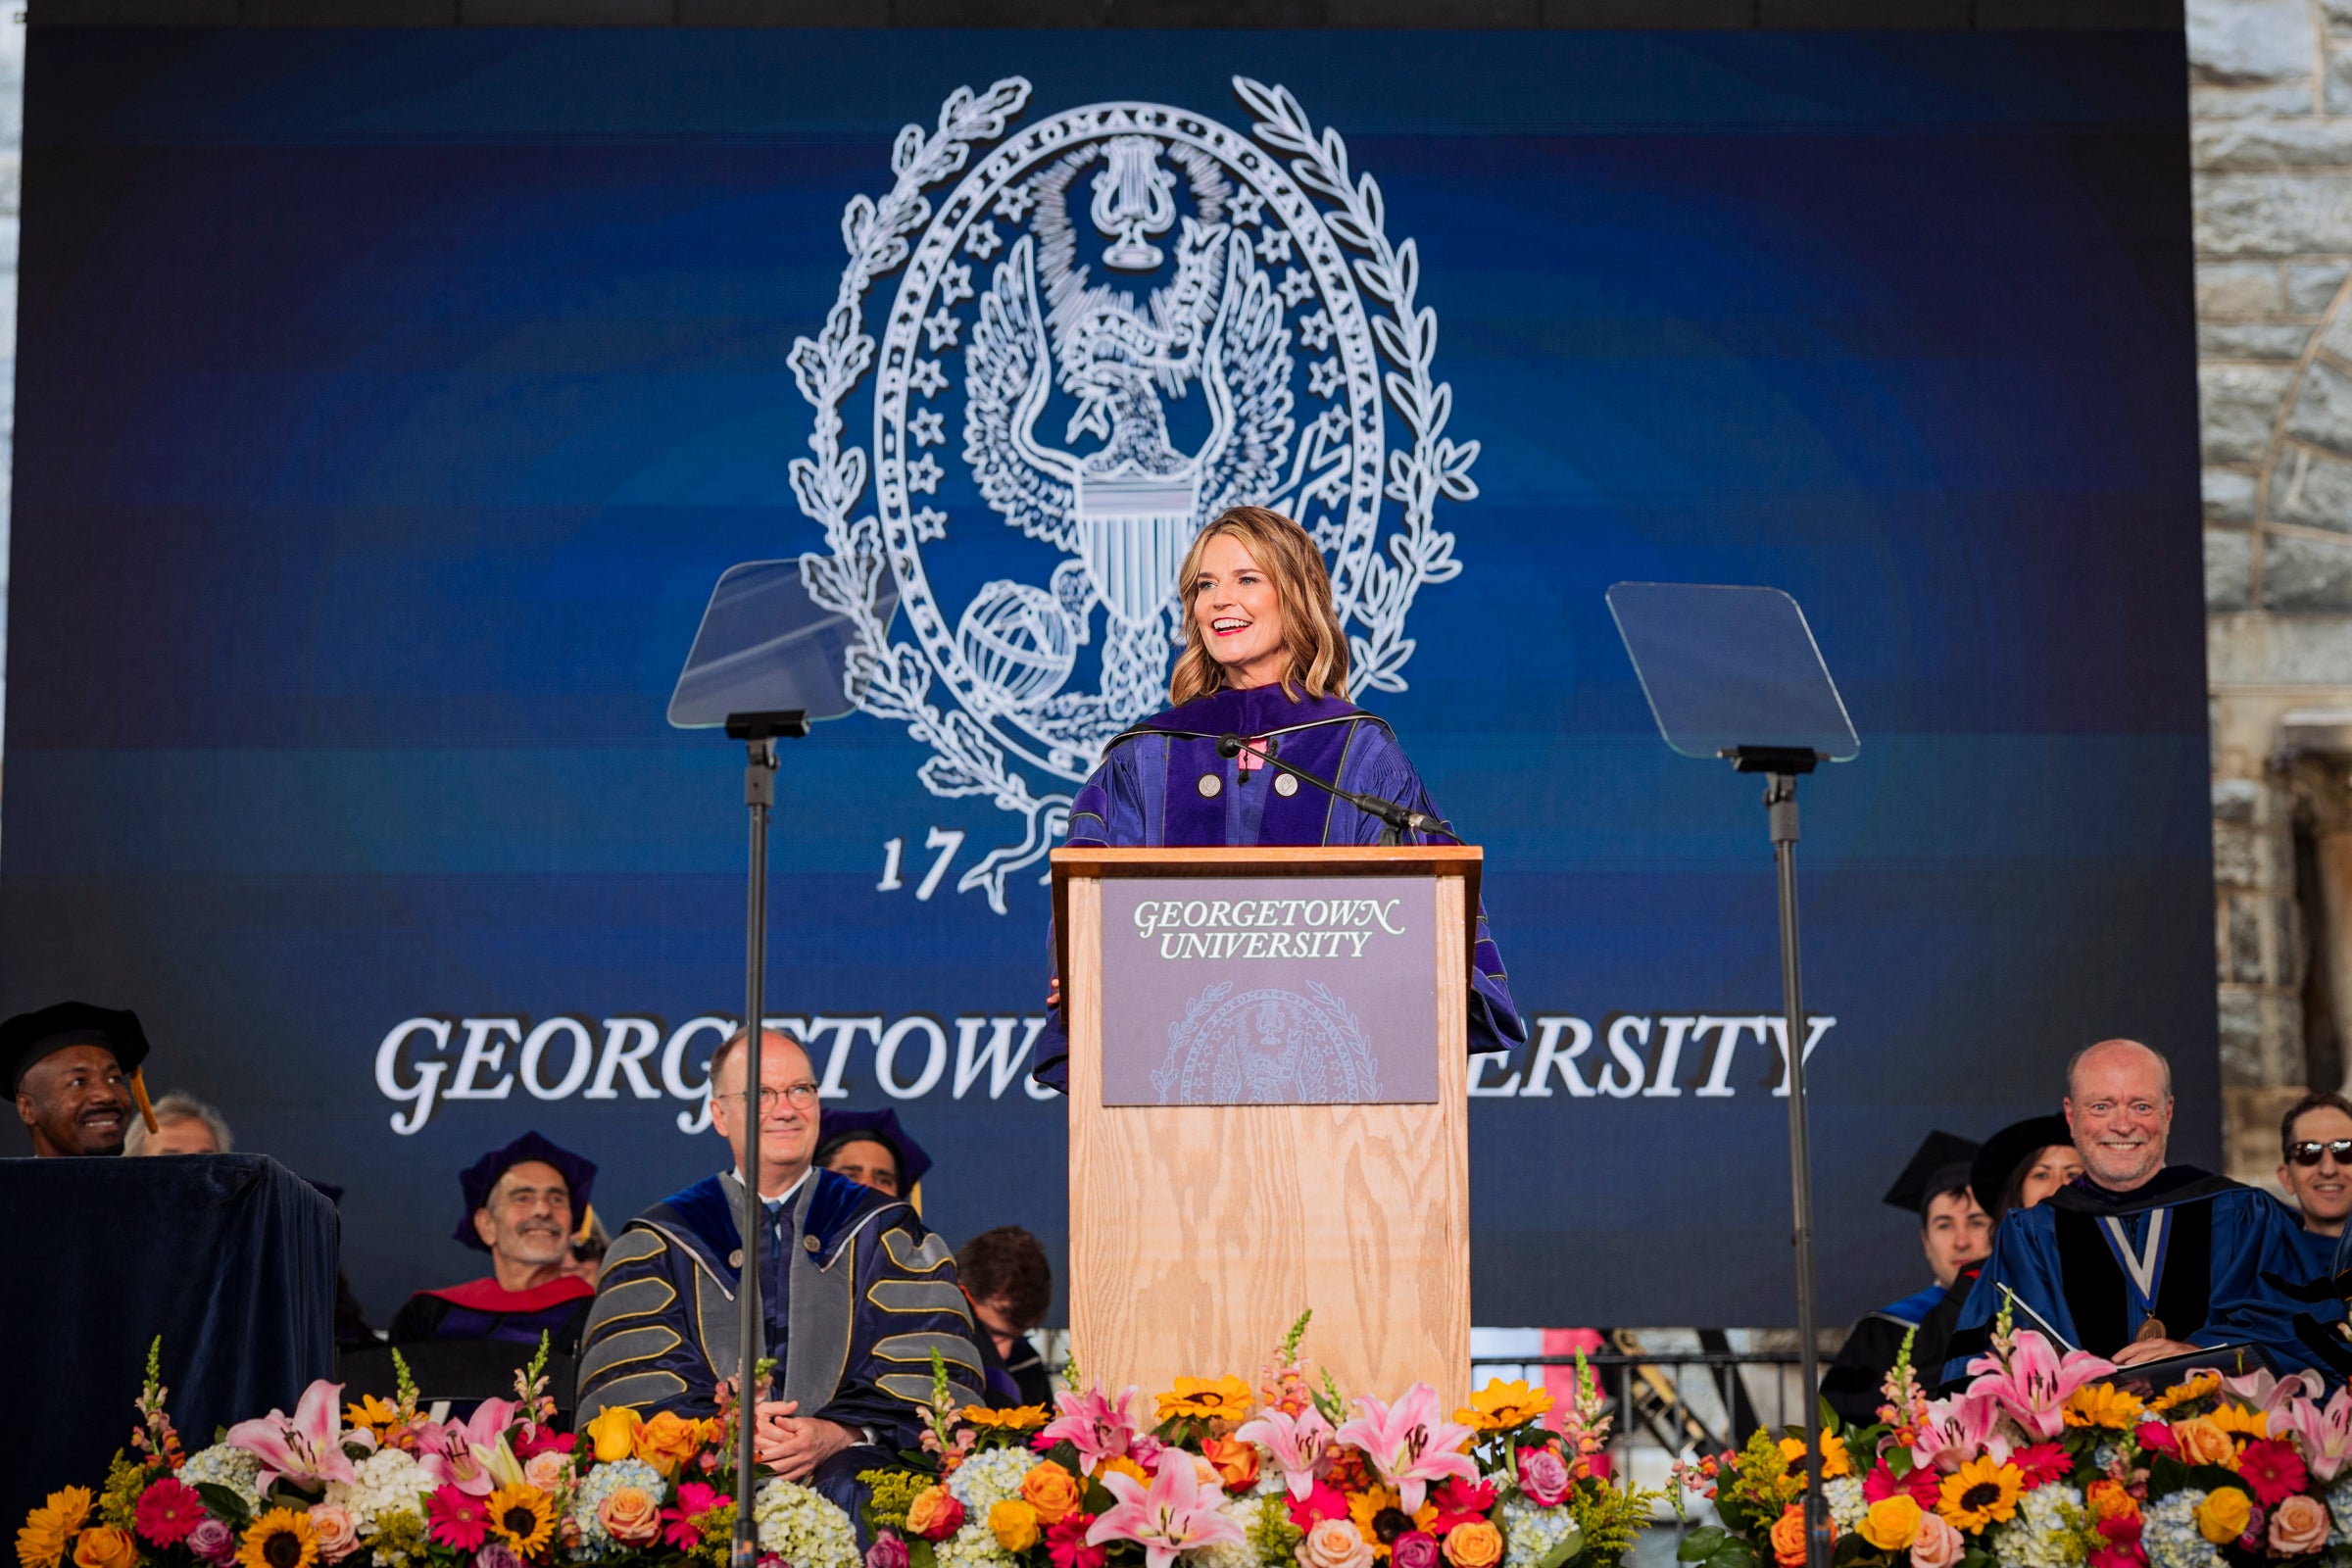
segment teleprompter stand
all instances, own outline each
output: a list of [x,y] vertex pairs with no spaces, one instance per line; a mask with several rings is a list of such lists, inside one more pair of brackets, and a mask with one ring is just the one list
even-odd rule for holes
[[1813,1212],[1804,1059],[1808,1034],[1802,997],[1794,852],[1799,834],[1796,781],[1824,760],[1849,760],[1859,753],[1859,741],[1802,614],[1792,597],[1769,588],[1620,582],[1608,591],[1607,600],[1664,739],[1680,755],[1732,761],[1737,772],[1765,774],[1768,828],[1776,864],[1790,1152],[1792,1215],[1801,1380],[1809,1406],[1804,1505],[1808,1568],[1828,1568],[1832,1545],[1820,1473],[1818,1342]]
[[812,721],[839,716],[854,708],[841,672],[856,627],[808,600],[796,562],[761,562],[730,567],[715,587],[669,706],[668,721],[678,728],[720,728],[747,748],[743,794],[750,821],[746,936],[743,1209],[738,1222],[744,1250],[738,1296],[741,1329],[737,1378],[737,1494],[730,1568],[756,1568],[758,1553],[754,1514],[756,1368],[765,1350],[761,1254],[768,1227],[759,1189],[766,944],[768,838],[779,765],[776,741],[808,736]]

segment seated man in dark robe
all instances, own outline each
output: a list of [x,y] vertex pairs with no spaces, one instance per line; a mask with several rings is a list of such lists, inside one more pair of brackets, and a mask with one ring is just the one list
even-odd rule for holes
[[1039,1240],[1021,1227],[1004,1226],[974,1236],[956,1252],[956,1268],[980,1331],[975,1340],[984,1355],[988,1402],[994,1406],[1054,1405],[1051,1377],[1030,1334],[1044,1322],[1053,1298],[1051,1264]]
[[901,1125],[895,1110],[887,1107],[873,1112],[827,1110],[822,1117],[823,1134],[816,1155],[816,1164],[889,1197],[905,1199],[920,1212],[919,1184],[933,1164],[927,1153]]
[[759,1190],[767,1214],[758,1246],[764,1353],[778,1361],[777,1390],[754,1405],[758,1457],[783,1479],[807,1482],[856,1513],[855,1476],[916,1445],[939,1352],[956,1404],[979,1402],[980,1357],[951,1251],[906,1202],[812,1165],[819,1137],[818,1087],[803,1047],[779,1034],[762,1032],[760,1090],[747,1104],[748,1053],[741,1032],[718,1048],[710,1067],[712,1125],[734,1151],[734,1166],[674,1194],[625,1225],[607,1253],[579,1365],[578,1425],[616,1405],[699,1417],[714,1413],[717,1384],[738,1374],[741,1325],[737,1294],[747,1251],[739,1227],[747,1113],[760,1117]]
[[2127,1367],[2240,1345],[2282,1375],[2317,1361],[2294,1325],[2301,1303],[2290,1292],[2309,1272],[2291,1216],[2270,1196],[2200,1169],[2165,1163],[2174,1107],[2168,1062],[2136,1041],[2109,1040],[2080,1052],[2070,1064],[2064,1110],[2085,1172],[2037,1205],[2006,1215],[1950,1341],[1944,1380],[1965,1382],[1969,1359],[1987,1353],[1991,1324],[2005,1299],[2013,1299],[2015,1327],[2039,1329],[2059,1351],[2081,1348]]
[[122,1154],[135,1102],[153,1131],[153,1114],[139,1087],[141,1065],[150,1048],[134,1013],[67,1001],[0,1023],[0,1071],[7,1072],[20,1119],[29,1133],[33,1157],[113,1156]]
[[1931,1132],[1882,1201],[1918,1216],[1921,1242],[1934,1283],[1858,1320],[1822,1380],[1822,1397],[1846,1423],[1864,1425],[1876,1420],[1886,1375],[1893,1367],[1907,1337],[1913,1341],[1913,1364],[1933,1379],[1943,1361],[1940,1336],[1932,1343],[1922,1327],[1946,1297],[1964,1266],[1982,1259],[1989,1249],[1989,1225],[1970,1187],[1971,1163],[1980,1146],[1947,1132]]
[[400,1309],[391,1323],[390,1340],[395,1345],[442,1341],[496,1341],[534,1346],[547,1334],[552,1353],[572,1354],[587,1321],[595,1287],[564,1271],[576,1212],[587,1205],[597,1168],[594,1163],[530,1131],[460,1173],[466,1211],[454,1234],[459,1243],[489,1254],[494,1272],[486,1278],[416,1293]]

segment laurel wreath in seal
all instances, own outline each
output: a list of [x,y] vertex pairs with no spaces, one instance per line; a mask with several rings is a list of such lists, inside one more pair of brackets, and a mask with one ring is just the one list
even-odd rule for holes
[[[943,103],[934,129],[910,122],[895,138],[890,166],[896,182],[878,201],[860,193],[846,205],[840,229],[850,260],[820,332],[797,339],[788,363],[814,415],[808,456],[792,460],[789,477],[803,513],[821,526],[826,550],[801,556],[802,578],[813,602],[845,617],[855,630],[844,672],[847,693],[862,711],[904,725],[934,754],[917,771],[931,793],[948,798],[983,796],[1026,822],[1021,841],[992,850],[957,879],[958,892],[982,889],[995,912],[1004,913],[1006,878],[1039,860],[1065,830],[1071,795],[1034,792],[978,719],[931,701],[932,671],[917,647],[891,640],[885,541],[875,515],[853,516],[867,486],[867,454],[843,442],[842,405],[871,368],[877,344],[864,327],[865,297],[875,282],[903,266],[934,211],[928,192],[963,172],[974,148],[1000,139],[1032,93],[1027,79],[1007,76],[981,94],[960,86]],[[1412,442],[1390,453],[1383,493],[1402,509],[1386,550],[1368,559],[1350,609],[1350,696],[1407,689],[1401,671],[1416,648],[1403,627],[1419,590],[1458,575],[1453,537],[1433,522],[1439,498],[1467,503],[1479,493],[1470,471],[1481,444],[1446,438],[1452,389],[1430,374],[1438,338],[1435,312],[1418,304],[1419,259],[1414,240],[1392,243],[1385,230],[1385,199],[1373,176],[1351,174],[1346,143],[1334,128],[1317,133],[1289,89],[1236,75],[1232,82],[1260,143],[1285,159],[1298,184],[1324,201],[1323,224],[1348,250],[1357,285],[1382,309],[1369,315],[1376,342],[1389,363],[1383,389]]]

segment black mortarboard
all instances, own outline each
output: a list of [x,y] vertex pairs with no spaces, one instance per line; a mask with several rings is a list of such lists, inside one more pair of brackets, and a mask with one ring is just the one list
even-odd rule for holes
[[1968,1166],[1980,1148],[1974,1141],[1938,1130],[1930,1132],[1883,1198],[1884,1203],[1918,1215],[1936,1193],[1967,1185]]
[[925,1151],[901,1126],[894,1108],[868,1112],[824,1110],[821,1114],[821,1137],[816,1158],[819,1165],[840,1146],[857,1141],[876,1141],[891,1149],[897,1160],[903,1194],[911,1194],[933,1163]]
[[4,1072],[13,1095],[31,1066],[54,1053],[77,1045],[96,1045],[107,1049],[129,1079],[134,1099],[150,1132],[158,1129],[144,1086],[141,1066],[151,1049],[134,1012],[68,1001],[10,1018],[0,1025],[0,1072]]
[[1984,1144],[1973,1164],[1970,1184],[1979,1203],[1988,1215],[1997,1215],[1998,1205],[2019,1165],[2045,1148],[2073,1144],[2072,1132],[2063,1114],[2047,1114],[2015,1122],[1997,1131]]
[[473,1226],[473,1213],[487,1204],[492,1188],[511,1167],[523,1162],[540,1161],[555,1168],[564,1176],[574,1212],[585,1210],[598,1167],[595,1163],[530,1131],[484,1156],[460,1174],[466,1208],[454,1235],[461,1244],[481,1251],[490,1250]]

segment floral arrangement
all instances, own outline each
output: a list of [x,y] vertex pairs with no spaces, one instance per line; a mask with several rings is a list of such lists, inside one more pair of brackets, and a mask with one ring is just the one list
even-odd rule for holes
[[[320,1380],[306,1390],[292,1415],[279,1411],[229,1428],[216,1445],[188,1454],[166,1413],[157,1344],[150,1351],[129,1448],[117,1453],[102,1491],[69,1485],[32,1510],[16,1537],[20,1568],[556,1568],[560,1565],[660,1563],[668,1568],[725,1568],[734,1528],[733,1409],[722,1389],[718,1417],[699,1420],[609,1409],[579,1435],[554,1432],[544,1371],[546,1345],[517,1378],[516,1400],[484,1400],[466,1421],[434,1422],[422,1413],[404,1364],[395,1398],[342,1403],[340,1387]],[[769,1478],[756,1493],[755,1511],[762,1568],[831,1568],[858,1561],[851,1519],[840,1507],[803,1486]]]
[[[1970,1361],[1967,1389],[1944,1398],[1926,1399],[1911,1369],[1909,1342],[1886,1380],[1878,1424],[1843,1432],[1826,1410],[1819,1440],[1822,1483],[1838,1568],[2274,1568],[2282,1564],[2352,1564],[2352,1393],[2339,1389],[2323,1403],[2317,1376],[2202,1372],[2159,1394],[2125,1368],[2077,1349],[2060,1356],[2042,1334],[2014,1330],[2006,1309],[1995,1322],[1991,1353]],[[1761,1431],[1742,1450],[1675,1466],[1678,1486],[1712,1499],[1723,1523],[1691,1532],[1678,1555],[1704,1568],[1800,1568],[1806,1559],[1803,1512],[1809,1434],[1797,1428],[1778,1440]]]
[[[1299,1354],[1303,1316],[1256,1380],[1185,1378],[1143,1407],[1134,1389],[1058,1394],[1055,1411],[957,1406],[938,1358],[920,1448],[859,1478],[870,1491],[862,1539],[843,1509],[808,1488],[770,1477],[758,1488],[754,1508],[762,1568],[1616,1568],[1662,1494],[1612,1484],[1598,1389],[1580,1367],[1579,1396],[1550,1431],[1551,1396],[1523,1382],[1491,1384],[1447,1420],[1432,1388],[1417,1384],[1393,1404],[1367,1396],[1348,1401]],[[723,1389],[715,1419],[607,1409],[576,1435],[553,1431],[541,1348],[510,1400],[485,1400],[466,1421],[431,1421],[403,1366],[395,1398],[343,1402],[338,1385],[314,1383],[295,1408],[230,1427],[215,1446],[187,1453],[171,1423],[152,1349],[129,1446],[118,1453],[101,1492],[69,1485],[32,1511],[16,1537],[20,1568],[727,1568],[734,1524],[733,1407]]]
[[948,1409],[942,1376],[921,1447],[905,1468],[864,1474],[872,1493],[867,1523],[875,1536],[864,1568],[1615,1568],[1661,1494],[1612,1485],[1597,1388],[1580,1366],[1579,1396],[1554,1432],[1539,1424],[1554,1408],[1550,1394],[1522,1382],[1493,1382],[1448,1420],[1429,1385],[1417,1384],[1392,1404],[1367,1396],[1345,1402],[1327,1371],[1319,1388],[1298,1348],[1309,1318],[1301,1316],[1253,1385],[1238,1377],[1185,1378],[1145,1405],[1134,1387],[1109,1395],[1098,1384],[1056,1395],[1055,1408]]

